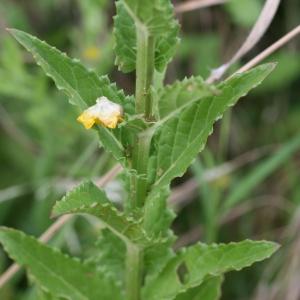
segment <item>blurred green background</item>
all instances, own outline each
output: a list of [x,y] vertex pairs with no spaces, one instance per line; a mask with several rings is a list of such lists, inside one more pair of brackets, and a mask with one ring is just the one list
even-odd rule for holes
[[[198,240],[209,242],[225,242],[242,240],[246,238],[274,240],[282,244],[281,250],[272,259],[241,272],[229,274],[224,282],[222,299],[283,300],[300,300],[300,54],[300,37],[289,43],[265,61],[278,61],[277,69],[264,83],[232,109],[216,126],[206,149],[197,159],[186,175],[174,182],[174,191],[169,202],[179,215],[173,226],[179,237],[176,246],[183,246]],[[86,177],[98,178],[115,164],[114,160],[99,147],[95,133],[85,130],[75,121],[79,111],[68,104],[67,97],[57,91],[52,81],[44,75],[31,56],[14,41],[4,28],[14,27],[35,35],[94,69],[100,74],[107,74],[129,94],[134,91],[134,74],[122,75],[114,65],[112,27],[115,8],[111,0],[0,0],[0,223],[38,236],[53,222],[49,217],[51,207],[72,185]],[[182,25],[181,40],[175,60],[169,67],[166,77],[166,83],[192,75],[201,75],[206,79],[212,69],[218,67],[234,54],[246,37],[258,16],[264,3],[259,0],[232,0],[223,5],[177,14]],[[232,72],[300,23],[300,2],[296,0],[283,1],[267,33],[254,49],[231,70]],[[51,243],[75,255],[84,256],[90,254],[95,225],[90,219],[78,218],[65,227]],[[22,272],[0,291],[0,299],[39,299],[33,288],[29,288],[25,277]],[[116,201],[121,201],[122,187],[118,179],[108,185],[107,190]],[[0,251],[0,272],[4,271],[10,263],[5,254]]]

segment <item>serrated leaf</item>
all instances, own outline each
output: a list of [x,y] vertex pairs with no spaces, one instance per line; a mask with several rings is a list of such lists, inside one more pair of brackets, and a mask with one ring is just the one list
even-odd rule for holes
[[144,264],[146,272],[145,280],[145,284],[146,284],[156,278],[159,273],[163,270],[169,261],[175,257],[175,253],[173,249],[172,248],[172,241],[168,241],[168,242],[158,244],[151,247],[146,248],[144,252]]
[[172,222],[175,217],[175,213],[171,209],[167,207],[167,200],[170,193],[169,187],[165,187],[158,193],[154,197],[147,199],[144,208],[143,228],[145,229],[146,233],[150,236],[161,237],[166,236],[170,234],[169,229]]
[[116,15],[114,18],[114,29],[113,34],[114,32],[115,42],[114,51],[116,55],[116,59],[115,64],[120,68],[118,69],[126,73],[136,70],[135,69],[136,65],[136,32],[135,25],[133,20],[125,9],[121,1],[117,1],[116,4]]
[[169,115],[181,109],[187,105],[199,100],[205,97],[211,96],[215,93],[218,93],[211,86],[205,83],[201,77],[192,77],[190,78],[186,78],[182,81],[177,81],[173,84],[165,87],[158,92],[156,97],[158,100],[158,119],[160,120],[165,118]]
[[217,276],[215,277],[210,277],[205,280],[200,286],[193,288],[184,293],[177,296],[175,300],[216,300],[220,299],[221,295],[221,286],[223,281],[223,277],[221,276]]
[[92,266],[101,274],[106,274],[107,279],[108,278],[117,284],[119,288],[123,288],[125,271],[126,249],[125,243],[108,229],[102,229],[99,237],[96,242],[95,248],[88,258],[84,261],[88,266]]
[[12,259],[14,259],[18,264],[28,267],[30,274],[34,279],[44,290],[48,291],[56,297],[60,297],[71,300],[77,300],[122,299],[120,292],[116,287],[114,282],[108,280],[103,273],[101,276],[77,260],[73,259],[50,247],[42,244],[34,238],[26,235],[19,231],[2,227],[0,230],[0,241]]
[[73,213],[86,213],[94,216],[100,219],[103,223],[106,226],[110,229],[117,235],[124,240],[139,244],[147,244],[150,242],[142,226],[142,220],[135,221],[134,218],[127,215],[115,207],[106,196],[106,194],[90,181],[83,182],[83,183],[68,193],[66,195],[62,200],[56,203],[53,209],[53,214],[57,215]]
[[[278,249],[278,245],[274,243],[263,241],[253,241],[247,240],[239,243],[221,244],[216,244],[208,245],[200,243],[190,247],[179,253],[175,258],[170,261],[161,273],[144,287],[143,294],[143,299],[152,300],[156,299],[165,300],[170,300],[189,289],[201,285],[207,276],[219,276],[229,271],[235,270],[237,271],[249,266],[256,262],[263,260],[269,257]],[[186,272],[180,276],[179,273],[182,268]]]
[[[126,113],[130,114],[134,114],[134,102],[132,98],[126,97],[122,90],[118,90],[115,84],[112,84],[106,76],[99,77],[95,72],[88,70],[76,60],[70,58],[65,54],[53,47],[31,35],[18,30],[11,29],[10,32],[26,49],[32,53],[35,59],[47,75],[53,79],[58,89],[64,91],[68,96],[72,104],[77,105],[82,111],[89,106],[94,105],[97,98],[103,96],[118,104],[122,105]],[[104,127],[98,126],[99,134],[102,143],[115,157],[118,161],[123,161],[124,156],[124,147],[119,136],[122,134],[121,129],[110,130]]]
[[172,3],[168,0],[158,0],[143,2],[135,0],[121,0],[116,3],[117,9],[117,14],[115,17],[114,31],[115,39],[115,43],[116,63],[123,72],[130,72],[136,69],[136,56],[137,42],[136,31],[140,28],[147,32],[148,35],[153,35],[155,38],[155,67],[159,72],[163,71],[165,67],[174,55],[177,43],[178,43],[178,23],[174,18]]
[[154,137],[153,144],[156,149],[154,152],[154,159],[150,159],[152,166],[156,163],[156,177],[155,182],[152,187],[151,197],[162,187],[168,184],[174,177],[182,176],[195,157],[204,147],[208,137],[212,133],[214,123],[221,118],[223,114],[228,108],[236,103],[238,99],[244,96],[253,88],[260,84],[263,80],[274,68],[274,64],[265,64],[242,74],[238,74],[217,86],[219,93],[216,95],[207,97],[189,106],[177,115],[166,122],[158,131]]
[[29,299],[25,298],[28,300],[61,300],[61,298],[56,297],[49,293],[50,292],[45,291],[37,285],[36,285],[35,289],[32,293]]

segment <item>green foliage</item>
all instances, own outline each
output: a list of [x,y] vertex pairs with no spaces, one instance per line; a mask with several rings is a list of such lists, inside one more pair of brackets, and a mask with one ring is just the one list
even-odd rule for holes
[[168,231],[170,226],[175,216],[172,210],[168,207],[167,203],[167,199],[170,193],[169,187],[163,189],[153,197],[148,199],[145,204],[144,209],[144,214],[143,227],[148,235],[153,235],[158,237],[161,236],[167,236],[171,233]]
[[163,120],[168,119],[174,116],[189,105],[206,97],[212,96],[213,92],[211,87],[203,82],[203,79],[200,77],[191,77],[182,81],[178,81],[173,84],[160,89],[156,96],[158,109],[157,116],[158,120]]
[[276,68],[265,81],[263,85],[259,86],[255,92],[260,94],[267,91],[272,92],[279,92],[291,85],[291,83],[295,82],[299,77],[300,73],[300,57],[299,53],[291,53],[282,51],[278,53],[274,54],[267,59],[270,61],[277,61],[277,66]]
[[99,189],[91,182],[85,182],[68,193],[61,201],[57,202],[53,209],[53,213],[57,215],[73,213],[86,213],[97,217],[109,228],[116,234],[126,241],[128,240],[134,243],[149,243],[142,226],[142,220],[136,220],[132,217],[127,215],[116,208],[106,196],[104,192]]
[[139,30],[143,31],[146,35],[154,36],[155,40],[155,66],[158,71],[162,72],[175,53],[176,45],[178,41],[178,25],[173,16],[173,11],[171,3],[169,0],[160,1],[160,0],[149,1],[142,3],[138,1],[125,0],[121,0],[116,2],[117,10],[117,14],[115,18],[115,23],[114,32],[116,44],[115,43],[116,63],[123,72],[130,72],[136,69],[137,36],[136,31]]
[[205,98],[189,106],[181,111],[162,125],[155,136],[153,142],[156,148],[155,157],[156,178],[152,188],[152,193],[154,193],[163,186],[170,183],[174,177],[182,176],[195,157],[203,148],[209,135],[212,133],[214,122],[222,117],[223,113],[231,106],[234,105],[239,98],[244,96],[253,88],[262,82],[262,81],[274,68],[274,64],[266,64],[244,73],[235,75],[231,78],[218,86],[218,92],[214,95]]
[[[102,190],[90,181],[86,181],[66,194],[64,198],[56,203],[53,210],[53,215],[72,214],[89,214],[100,220],[102,231],[94,250],[83,262],[69,257],[17,231],[4,228],[0,230],[0,240],[11,257],[21,265],[27,266],[30,274],[42,292],[39,298],[59,297],[70,299],[91,300],[96,299],[165,300],[197,299],[218,300],[224,273],[247,267],[272,255],[279,248],[275,243],[247,241],[236,243],[207,245],[200,243],[175,252],[172,248],[176,237],[170,229],[175,214],[168,208],[167,202],[170,192],[170,184],[173,179],[183,175],[197,155],[203,149],[216,121],[242,97],[263,81],[274,68],[274,64],[265,64],[241,74],[236,74],[216,86],[206,84],[201,77],[191,77],[163,87],[163,75],[167,65],[173,56],[178,39],[178,24],[175,18],[170,0],[139,1],[135,0],[120,0],[116,2],[117,12],[114,29],[116,62],[122,72],[136,71],[136,96],[127,96],[105,76],[100,76],[51,46],[28,34],[14,29],[9,31],[34,57],[45,73],[53,79],[58,89],[64,91],[70,99],[81,111],[93,105],[98,97],[104,96],[123,107],[125,115],[116,129],[109,129],[104,126],[97,126],[100,141],[106,150],[112,153],[116,160],[122,162],[128,198],[118,205],[113,203]],[[80,162],[70,172],[80,168],[86,156],[83,152]],[[16,52],[16,62],[21,59]]]
[[[278,245],[268,242],[256,242],[247,240],[239,243],[205,245],[200,243],[183,250],[172,259],[169,262],[160,274],[145,286],[144,291],[144,299],[163,299],[161,300],[174,299],[177,295],[201,284],[207,276],[219,276],[229,271],[242,269],[251,265],[255,262],[260,261],[269,257],[278,249]],[[180,267],[183,267],[183,274],[180,274],[181,270]]]
[[114,282],[106,278],[105,274],[100,275],[78,261],[63,254],[59,251],[44,245],[33,238],[25,235],[25,234],[15,230],[6,228],[1,228],[0,233],[0,240],[8,254],[21,265],[28,267],[30,274],[38,284],[55,296],[72,300],[121,299],[120,291],[116,287]]
[[[104,96],[123,106],[125,111],[130,114],[133,114],[132,99],[125,97],[123,91],[118,90],[114,84],[111,84],[107,76],[100,77],[94,72],[88,70],[77,61],[69,58],[63,53],[32,36],[18,30],[9,30],[14,36],[27,50],[31,52],[39,65],[43,68],[44,72],[54,80],[58,89],[63,90],[68,96],[72,104],[76,105],[82,110],[89,106],[93,105],[98,97]],[[125,155],[124,152],[125,150],[119,137],[123,133],[117,132],[112,132],[111,130],[99,126],[98,128],[101,141],[106,148],[111,152],[117,160],[123,161]]]
[[90,257],[86,259],[85,263],[89,266],[91,266],[96,269],[99,274],[105,274],[111,281],[115,282],[118,286],[118,288],[124,288],[125,266],[126,250],[126,246],[122,240],[118,238],[115,234],[108,229],[103,229],[96,243],[95,248],[92,254],[90,254]]
[[185,293],[181,294],[178,295],[175,300],[196,300],[200,299],[211,300],[216,300],[220,299],[221,295],[221,286],[223,281],[223,277],[221,276],[217,276],[213,277],[210,277],[204,280],[204,281],[200,286],[190,289]]

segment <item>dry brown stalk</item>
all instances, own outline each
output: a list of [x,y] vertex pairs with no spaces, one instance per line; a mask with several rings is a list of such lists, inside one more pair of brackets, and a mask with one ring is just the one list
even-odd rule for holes
[[176,5],[175,8],[175,12],[178,14],[182,13],[199,9],[224,3],[228,1],[229,0],[193,0],[191,1],[187,1]]
[[270,46],[254,58],[238,70],[236,73],[241,73],[246,71],[250,69],[272,54],[273,53],[282,47],[287,43],[294,38],[299,34],[300,34],[300,25],[299,25],[285,35],[276,42]]
[[258,43],[265,33],[269,27],[277,11],[278,7],[280,3],[280,0],[266,0],[265,4],[257,20],[245,41],[228,62],[224,63],[223,65],[216,69],[212,70],[211,74],[207,80],[207,83],[212,83],[222,78],[226,72],[232,65],[238,61],[254,47]]

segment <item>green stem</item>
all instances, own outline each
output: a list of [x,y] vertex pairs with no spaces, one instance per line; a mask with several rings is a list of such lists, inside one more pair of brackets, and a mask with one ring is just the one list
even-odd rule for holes
[[132,175],[133,179],[132,186],[133,190],[132,191],[132,197],[133,207],[142,207],[144,203],[146,197],[148,185],[147,182],[147,172],[149,155],[150,145],[150,140],[148,136],[142,135],[137,138],[137,142],[136,146],[133,151],[133,156],[134,158],[133,163],[133,167],[137,173]]
[[126,270],[126,299],[135,300],[140,300],[140,290],[142,277],[143,259],[143,253],[141,249],[136,246],[132,244],[128,243],[127,246]]
[[[151,86],[153,85],[154,69],[154,40],[147,30],[142,24],[138,24],[137,29],[137,50],[136,73],[136,113],[143,115],[146,121],[151,120],[153,102],[152,104]],[[137,208],[142,208],[146,198],[148,189],[147,176],[147,169],[150,151],[151,136],[141,134],[137,136],[135,145],[132,154],[132,168],[136,171],[132,173],[131,178],[130,209],[134,211]],[[135,245],[128,243],[127,247],[126,268],[126,299],[135,300],[140,300],[140,292],[142,283],[143,263],[143,251]]]
[[147,120],[150,118],[152,113],[152,102],[151,91],[150,89],[153,82],[154,70],[154,39],[142,25],[137,30],[137,50],[136,73],[136,109],[138,114],[143,114]]
[[[136,110],[137,114],[142,114],[146,120],[150,120],[152,113],[152,102],[151,87],[153,83],[154,71],[154,39],[141,24],[137,28],[137,50],[136,73]],[[142,135],[137,136],[135,147],[132,154],[132,166],[136,173],[131,176],[131,208],[139,208],[143,206],[146,196],[148,187],[147,182],[147,168],[150,150],[150,136]]]

